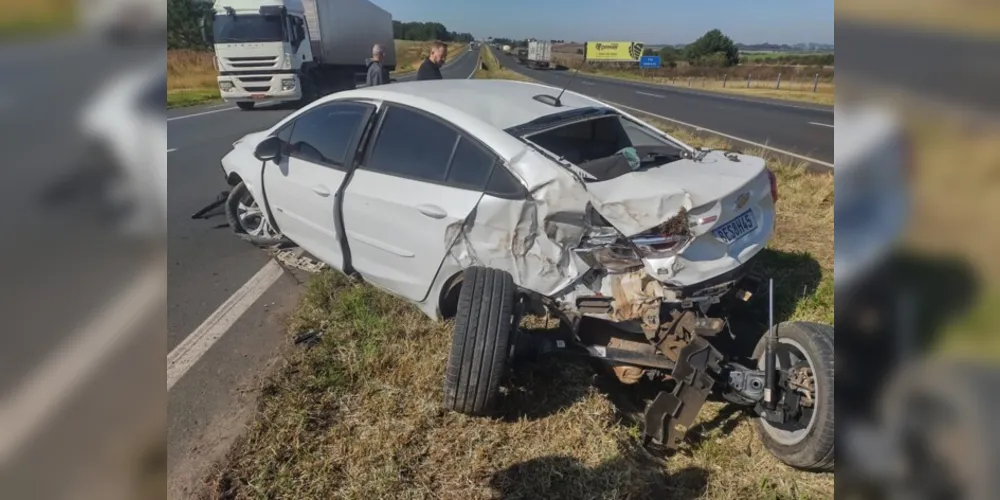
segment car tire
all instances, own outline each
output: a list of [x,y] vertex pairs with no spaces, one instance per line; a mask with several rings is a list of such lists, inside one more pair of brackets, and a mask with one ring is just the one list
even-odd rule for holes
[[260,207],[244,183],[240,182],[232,189],[227,198],[225,204],[226,219],[232,230],[242,239],[260,247],[268,247],[280,244],[287,241],[283,236],[270,226],[266,219],[261,220],[261,224],[267,224],[269,230],[259,232],[249,231],[245,224],[241,220],[241,203],[245,206]]
[[444,385],[444,405],[446,409],[474,416],[484,416],[492,411],[498,397],[501,378],[505,375],[514,325],[515,286],[512,277],[509,273],[495,269],[480,267],[471,267],[465,270],[459,297],[452,342]]
[[[808,363],[816,389],[814,407],[806,423],[800,429],[796,427],[780,428],[760,418],[753,420],[757,435],[768,451],[785,464],[800,469],[814,471],[831,471],[834,467],[834,331],[832,326],[807,322],[787,322],[778,324],[779,352],[789,352]],[[758,366],[762,369],[767,340],[766,334],[758,343],[754,352],[754,359],[758,360]],[[780,355],[776,366],[783,369]]]
[[253,110],[255,106],[255,102],[240,101],[236,103],[238,108],[245,111]]

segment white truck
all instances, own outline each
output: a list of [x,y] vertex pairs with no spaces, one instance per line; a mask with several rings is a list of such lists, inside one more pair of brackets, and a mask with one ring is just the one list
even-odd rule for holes
[[383,64],[389,71],[395,70],[396,60],[392,15],[367,0],[215,0],[211,14],[211,40],[214,46],[220,93],[225,102],[234,102],[243,110],[252,109],[256,104],[293,101],[308,103],[323,95],[342,90],[355,89],[358,75],[366,72],[373,45],[380,43],[385,50]]
[[527,57],[527,66],[535,68],[549,68],[551,64],[552,43],[549,41],[540,41],[534,40],[528,42]]

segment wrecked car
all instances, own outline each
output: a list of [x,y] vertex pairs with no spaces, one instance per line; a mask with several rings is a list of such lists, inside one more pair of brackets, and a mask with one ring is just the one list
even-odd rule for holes
[[[221,162],[232,189],[225,205],[235,232],[260,246],[290,240],[327,264],[407,300],[433,318],[456,318],[444,390],[446,408],[472,415],[489,415],[497,400],[503,375],[518,356],[529,352],[578,354],[600,360],[625,384],[647,379],[668,383],[646,409],[644,431],[647,442],[675,449],[712,392],[756,410],[759,434],[771,452],[793,466],[814,469],[833,468],[832,328],[820,324],[784,323],[759,342],[753,367],[738,363],[712,340],[727,326],[724,318],[709,315],[725,296],[747,296],[751,261],[767,244],[775,228],[776,179],[760,157],[694,148],[617,108],[579,94],[533,83],[498,80],[443,80],[353,90],[328,96],[294,113],[267,130],[243,136]],[[559,338],[528,333],[519,327],[522,315],[547,313],[559,317],[569,334]]]

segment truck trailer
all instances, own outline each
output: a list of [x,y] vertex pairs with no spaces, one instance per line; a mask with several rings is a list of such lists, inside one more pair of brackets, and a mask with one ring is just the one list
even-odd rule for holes
[[552,43],[549,41],[531,41],[528,43],[527,56],[527,66],[535,68],[549,68],[551,64]]
[[366,72],[374,44],[381,44],[384,49],[383,66],[390,71],[395,70],[396,58],[391,14],[367,0],[215,0],[210,16],[211,34],[221,96],[225,102],[234,102],[243,110],[252,109],[256,104],[295,101],[307,103],[329,93],[355,88],[358,75]]

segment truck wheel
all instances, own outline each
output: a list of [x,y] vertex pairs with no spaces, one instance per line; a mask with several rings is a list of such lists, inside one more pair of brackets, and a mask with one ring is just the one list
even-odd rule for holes
[[488,414],[496,403],[500,382],[505,373],[513,328],[515,296],[515,287],[512,276],[508,272],[482,267],[471,267],[465,270],[459,297],[451,350],[444,383],[444,408],[469,415],[480,416]]
[[240,238],[260,247],[267,247],[279,244],[286,241],[267,220],[263,213],[262,208],[257,202],[244,183],[240,182],[230,193],[225,204],[227,221],[232,229]]
[[256,103],[252,102],[241,101],[236,103],[239,109],[244,110],[253,110]]
[[[812,407],[803,409],[798,419],[781,424],[772,423],[758,417],[754,423],[759,438],[771,454],[786,464],[800,469],[818,471],[829,471],[834,469],[834,331],[832,326],[806,322],[788,322],[777,325],[779,335],[776,360],[776,368],[783,370],[796,366],[806,379],[806,385],[811,385]],[[766,335],[758,342],[753,357],[758,360],[758,368],[763,370]]]

